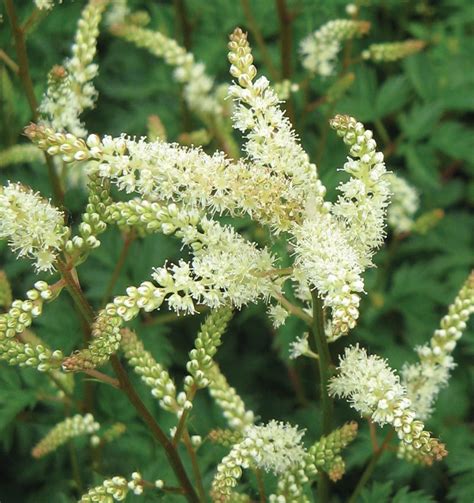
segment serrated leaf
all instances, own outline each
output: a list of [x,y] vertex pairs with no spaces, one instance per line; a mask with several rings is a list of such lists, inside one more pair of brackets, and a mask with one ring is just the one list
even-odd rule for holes
[[409,112],[400,116],[399,122],[403,132],[410,140],[419,140],[428,137],[433,129],[440,119],[443,111],[441,105],[436,103],[431,103],[427,104],[415,104]]
[[392,490],[393,482],[389,481],[384,483],[378,482],[373,482],[370,487],[364,489],[360,495],[357,503],[389,503]]
[[454,159],[464,160],[471,165],[474,163],[474,159],[473,155],[474,149],[474,132],[464,125],[458,122],[444,122],[435,130],[430,142],[433,147]]

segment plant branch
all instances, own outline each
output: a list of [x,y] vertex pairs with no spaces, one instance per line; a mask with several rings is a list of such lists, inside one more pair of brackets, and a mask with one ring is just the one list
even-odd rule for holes
[[185,492],[186,499],[193,503],[198,503],[199,499],[186,473],[176,448],[170,441],[142,401],[131,383],[125,370],[116,355],[112,355],[111,360],[112,366],[120,383],[120,387],[127,396],[130,402],[143,420],[147,425],[154,436],[165,450],[165,453],[172,468]]
[[[25,32],[21,27],[14,7],[13,0],[5,0],[6,11],[10,22],[14,39],[15,47],[19,69],[18,74],[23,86],[32,114],[33,120],[37,122],[38,114],[38,104],[35,95],[29,69],[28,57],[26,49],[25,38]],[[50,182],[52,187],[54,200],[59,206],[63,205],[64,196],[57,173],[56,172],[51,157],[44,151]]]
[[15,61],[11,58],[8,55],[4,50],[0,49],[0,60],[1,60],[11,69],[13,73],[18,74],[19,74],[19,67]]
[[279,301],[280,303],[287,311],[301,319],[308,325],[311,327],[313,323],[313,318],[306,313],[300,308],[292,303],[278,291],[273,292],[273,297]]
[[206,501],[206,494],[204,488],[195,450],[192,444],[190,436],[186,428],[183,435],[183,441],[191,461],[192,469],[195,481],[197,486],[197,490],[201,501],[204,502]]
[[[330,368],[331,362],[324,325],[324,319],[323,304],[316,289],[312,290],[313,312],[313,326],[312,328],[313,342],[319,356],[318,365],[320,381],[320,392],[322,408],[322,429],[323,435],[328,435],[332,429],[332,419],[333,403],[328,392],[328,382],[330,374]],[[329,482],[326,473],[321,472],[319,476],[318,489],[319,501],[322,503],[329,501]]]
[[[178,453],[176,449],[143,403],[130,381],[126,372],[116,354],[111,356],[111,360],[112,366],[117,377],[120,388],[125,394],[140,416],[147,425],[155,437],[165,450],[166,455],[171,466],[181,484],[185,495],[189,502],[194,503],[198,503],[199,499],[187,475]],[[93,310],[85,297],[71,271],[63,263],[59,261],[58,268],[62,274],[65,281],[68,291],[71,295],[77,308],[87,321],[89,325],[93,323],[95,315]],[[98,377],[97,373],[94,377]]]

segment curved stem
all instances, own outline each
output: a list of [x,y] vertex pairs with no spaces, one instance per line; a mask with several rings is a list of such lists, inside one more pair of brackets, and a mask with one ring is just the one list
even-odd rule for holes
[[280,302],[280,303],[287,311],[303,320],[307,325],[312,326],[313,318],[307,314],[300,308],[292,303],[278,291],[273,292],[273,297]]
[[[318,365],[320,381],[320,392],[322,407],[322,431],[323,435],[328,435],[332,429],[332,419],[333,403],[328,392],[328,382],[330,374],[330,368],[331,362],[324,326],[324,319],[323,304],[316,289],[312,291],[313,311],[313,324],[312,328],[313,342],[319,356]],[[329,481],[326,473],[321,471],[319,476],[318,489],[319,502],[324,503],[329,500]]]
[[[32,82],[29,70],[28,58],[25,41],[25,33],[19,23],[14,6],[13,0],[5,0],[6,11],[10,22],[14,39],[19,70],[18,73],[24,89],[32,114],[33,120],[37,121],[38,115],[38,104],[35,96]],[[51,158],[46,152],[44,152],[49,176],[55,202],[60,206],[63,204],[64,196],[60,183]]]
[[117,376],[122,390],[127,396],[129,400],[151,431],[154,436],[164,448],[167,458],[185,493],[186,498],[193,503],[197,503],[200,501],[185,471],[177,450],[165,434],[146,407],[136,392],[128,377],[126,372],[116,355],[112,355],[111,360],[112,366]]
[[199,467],[197,460],[196,453],[194,448],[189,434],[186,428],[183,434],[183,440],[191,462],[194,478],[195,482],[197,486],[197,490],[201,501],[206,503],[206,496]]

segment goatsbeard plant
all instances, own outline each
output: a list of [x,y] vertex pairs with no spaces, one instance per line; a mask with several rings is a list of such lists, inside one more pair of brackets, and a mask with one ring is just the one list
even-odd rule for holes
[[[345,177],[335,201],[329,201],[315,165],[303,149],[278,96],[265,76],[258,77],[247,35],[237,27],[230,37],[228,59],[233,80],[223,101],[200,65],[173,41],[115,19],[111,31],[152,51],[177,68],[176,78],[185,85],[185,99],[213,127],[226,121],[222,114],[232,108],[231,123],[243,136],[242,158],[154,139],[88,134],[78,115],[93,105],[97,94],[91,82],[98,70],[94,62],[98,25],[106,4],[105,0],[91,0],[83,13],[71,58],[50,73],[48,90],[39,109],[41,116],[24,130],[27,137],[55,164],[73,164],[87,181],[88,201],[76,234],[65,222],[63,209],[16,182],[0,188],[0,235],[19,256],[31,258],[37,271],[50,272],[52,281],[37,281],[23,299],[5,300],[6,312],[0,315],[0,358],[8,363],[46,372],[67,397],[71,397],[71,374],[84,373],[123,391],[163,448],[180,484],[179,493],[190,501],[251,501],[237,486],[244,470],[254,470],[264,495],[263,470],[276,476],[268,498],[270,502],[311,502],[311,485],[317,480],[320,501],[327,500],[328,478],[336,482],[346,471],[342,452],[358,433],[356,422],[337,426],[333,420],[334,396],[344,399],[371,424],[388,425],[399,440],[398,455],[406,461],[430,465],[448,454],[443,443],[425,429],[423,422],[431,413],[438,390],[446,384],[454,362],[452,353],[474,307],[474,285],[472,273],[429,344],[418,349],[419,363],[404,366],[401,377],[379,356],[371,355],[348,337],[358,321],[360,300],[364,293],[364,270],[373,266],[373,256],[383,243],[392,189],[398,182],[411,198],[409,204],[399,197],[398,213],[392,211],[394,226],[406,232],[417,204],[416,194],[389,172],[371,131],[351,116],[335,115],[329,124],[347,147],[350,154],[342,168]],[[265,302],[275,327],[296,315],[308,325],[308,335],[294,341],[291,356],[313,359],[319,373],[323,437],[313,444],[304,443],[305,430],[277,418],[262,424],[229,384],[215,357],[232,315],[247,304]],[[143,238],[156,232],[177,237],[188,251],[190,259],[156,265],[146,282],[128,287],[96,313],[81,290],[77,268],[100,244],[100,236],[110,225]],[[157,312],[165,304],[178,313],[193,315],[204,305],[209,311],[190,350],[182,385],[146,350],[139,334],[126,326],[141,313]],[[50,348],[28,331],[46,303],[53,302],[66,288],[91,331],[84,346],[65,356],[61,348]],[[222,410],[229,429],[210,431],[209,439],[228,448],[208,487],[201,480],[198,451],[201,439],[192,433],[188,421],[197,392],[205,387]],[[331,74],[341,40],[367,32],[367,23],[337,21],[304,41],[305,66],[324,75]],[[93,445],[113,441],[122,431],[120,424],[104,432],[91,414],[75,415],[54,426],[31,450],[35,459],[48,454],[78,435],[90,435]],[[169,491],[169,481],[159,479],[159,466],[156,481],[146,481],[138,471],[125,478],[117,473],[83,495],[80,502],[123,500],[128,492]],[[282,268],[279,254],[252,241],[218,219],[222,215],[233,217],[247,216],[268,231],[274,239],[285,239],[292,256],[292,266]],[[164,409],[176,416],[175,426],[168,436],[142,402],[123,367],[122,358]],[[335,372],[332,368],[329,344],[346,335],[348,343]],[[184,443],[193,468],[192,479],[185,469],[178,446]],[[367,55],[380,61],[383,51],[372,46]],[[294,289],[296,304],[285,295],[285,285]],[[116,377],[99,370],[110,361]],[[315,58],[313,53],[325,44],[329,46]],[[126,196],[115,200],[118,191]]]

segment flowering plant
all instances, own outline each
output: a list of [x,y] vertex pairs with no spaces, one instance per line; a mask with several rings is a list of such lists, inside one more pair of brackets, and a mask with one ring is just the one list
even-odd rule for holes
[[[376,65],[409,57],[426,47],[421,39],[369,44],[352,63],[351,48],[371,27],[356,4],[347,6],[348,19],[333,19],[305,37],[299,47],[305,78],[293,83],[285,62],[291,51],[287,32],[292,16],[285,1],[277,1],[283,61],[282,79],[272,82],[258,71],[248,34],[238,27],[230,33],[228,45],[229,80],[218,86],[204,65],[166,33],[149,27],[149,14],[131,9],[124,0],[88,0],[80,14],[70,56],[50,70],[42,100],[38,104],[30,75],[25,40],[28,26],[47,10],[53,18],[63,6],[41,0],[24,26],[20,25],[13,1],[4,1],[15,45],[16,62],[5,53],[3,61],[19,75],[31,108],[32,121],[23,130],[28,142],[4,150],[1,166],[29,162],[42,166],[41,179],[50,178],[51,200],[24,183],[8,181],[0,189],[0,236],[20,263],[32,262],[34,273],[40,275],[23,291],[8,268],[0,274],[0,359],[21,376],[41,375],[40,391],[15,401],[14,416],[32,405],[64,416],[53,424],[35,429],[31,456],[47,460],[69,448],[74,483],[66,492],[82,502],[109,502],[142,495],[172,501],[242,501],[299,502],[332,500],[347,469],[355,464],[349,453],[365,449],[357,434],[360,427],[369,430],[373,454],[358,480],[339,494],[357,502],[382,454],[394,450],[401,463],[432,469],[448,455],[449,445],[428,422],[436,407],[436,399],[456,365],[456,347],[474,310],[474,277],[463,262],[464,281],[458,285],[458,293],[431,339],[416,347],[418,361],[398,364],[373,352],[370,336],[364,338],[364,312],[373,318],[384,309],[386,283],[395,246],[433,231],[443,213],[437,208],[416,218],[421,196],[386,159],[397,148],[379,118],[374,119],[375,133],[343,108],[344,99],[357,77],[349,70],[364,60]],[[84,112],[101,103],[95,85],[101,53],[97,49],[101,25],[108,36],[146,50],[173,67],[187,115],[193,113],[200,126],[168,141],[167,124],[159,116],[149,116],[147,134],[92,132]],[[268,410],[259,409],[256,398],[244,401],[222,354],[227,344],[236,370],[249,358],[257,363],[255,351],[237,347],[240,322],[253,312],[261,330],[276,333],[280,362],[303,413],[302,422],[275,406],[275,392]],[[299,133],[309,114],[322,105],[327,108],[318,146],[323,153],[328,140],[349,156],[338,164],[339,182],[328,185]],[[248,1],[242,8],[271,75],[276,71]],[[377,253],[389,238],[390,250],[374,282]],[[317,385],[317,411],[308,407],[306,380]],[[53,318],[64,309],[80,321],[69,328]],[[313,81],[327,87],[322,97],[309,101]],[[149,269],[139,271],[146,244],[151,242]],[[128,444],[134,463],[125,464],[108,453],[125,454]],[[85,194],[85,203],[70,210],[70,195]],[[108,275],[102,276],[97,260],[113,265]],[[297,118],[298,95],[306,98],[301,117]],[[183,24],[187,20],[184,2],[177,2]],[[119,256],[115,254],[113,238],[123,242]],[[344,401],[357,413],[344,417]],[[190,321],[182,334],[176,322]],[[201,323],[189,341],[197,315]],[[387,433],[379,446],[379,426]],[[56,339],[53,332],[70,330]],[[175,322],[175,334],[165,332]],[[89,469],[78,460],[91,460]]]

